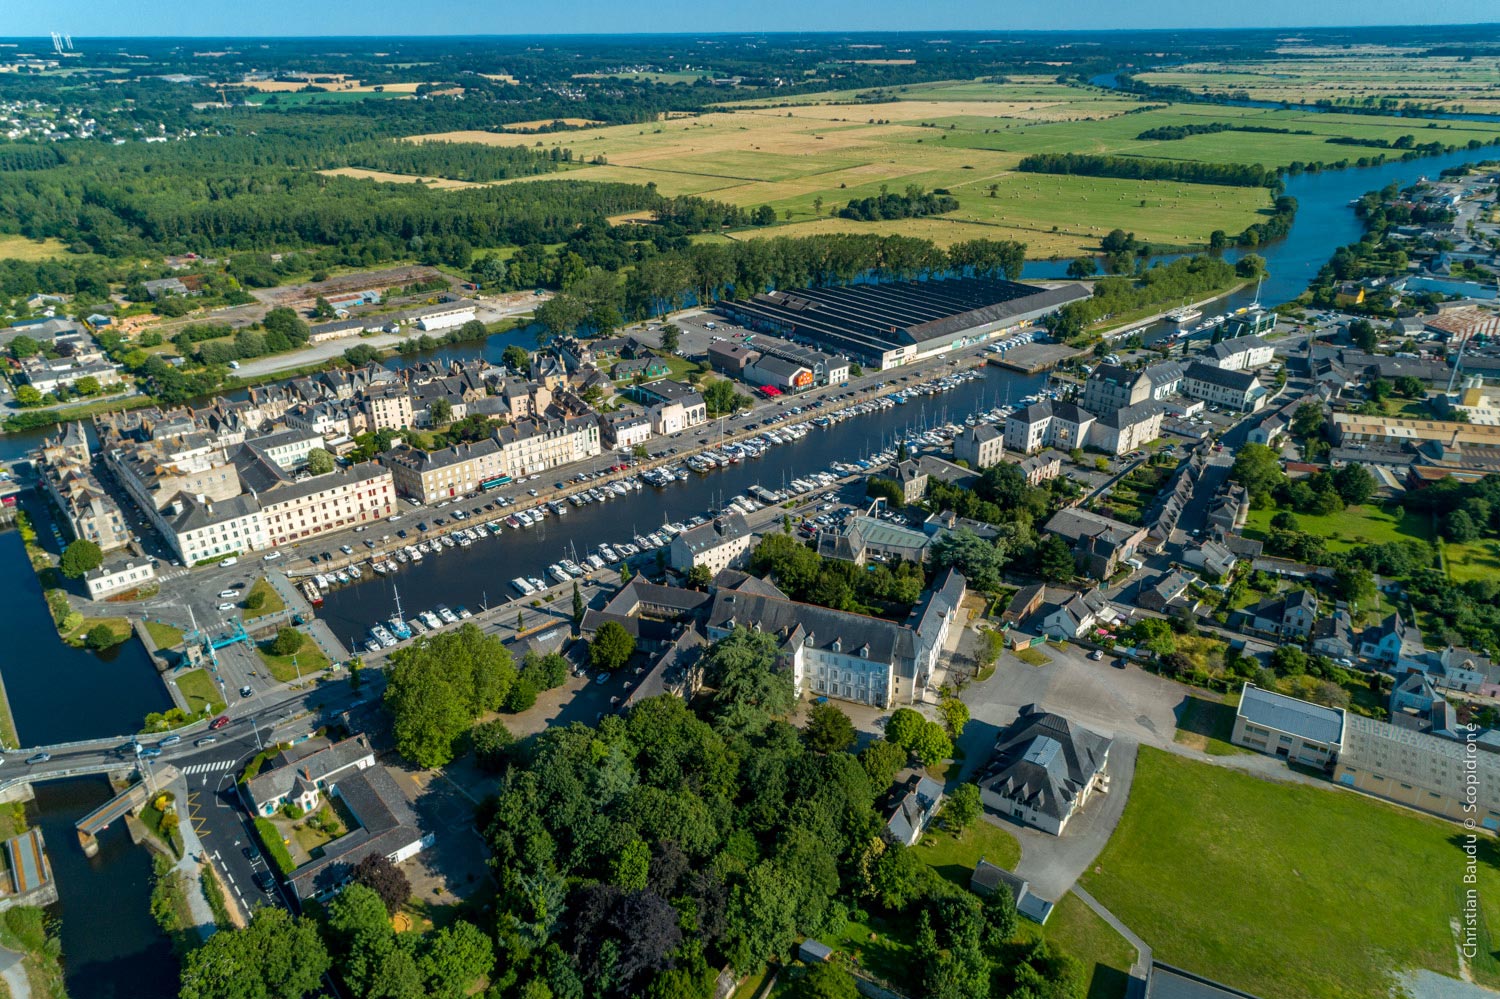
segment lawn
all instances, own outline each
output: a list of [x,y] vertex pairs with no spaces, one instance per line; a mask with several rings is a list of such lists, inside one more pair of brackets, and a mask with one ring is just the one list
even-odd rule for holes
[[309,638],[295,655],[279,656],[273,654],[269,651],[270,641],[257,645],[257,653],[272,675],[279,682],[288,682],[312,677],[329,665],[328,657]]
[[133,636],[133,629],[128,619],[123,617],[110,617],[98,618],[86,617],[79,628],[65,636],[65,640],[71,643],[81,645],[90,630],[102,624],[108,627],[115,637],[115,645],[124,642]]
[[1126,994],[1129,972],[1137,956],[1133,947],[1117,932],[1070,891],[1056,905],[1044,930],[1024,918],[1018,922],[1022,930],[1033,936],[1043,936],[1077,959],[1082,964],[1089,983],[1086,999],[1122,999]]
[[1195,691],[1184,698],[1177,711],[1177,728],[1173,738],[1175,742],[1211,755],[1222,756],[1249,752],[1230,743],[1236,712],[1235,706],[1228,701],[1237,701],[1238,695],[1224,697],[1205,691]]
[[909,985],[907,979],[913,972],[912,946],[915,940],[915,922],[899,918],[894,920],[872,915],[861,921],[851,919],[847,922],[841,935],[825,941],[831,947],[849,956],[867,971],[898,986]]
[[1035,648],[1026,648],[1012,651],[1012,653],[1017,659],[1026,664],[1035,667],[1045,666],[1051,662],[1051,658]]
[[974,869],[981,858],[1006,869],[1012,869],[1019,860],[1021,851],[1019,844],[1007,831],[986,821],[978,820],[957,836],[935,826],[928,831],[915,849],[920,858],[942,876],[955,884],[967,888]]
[[[1335,999],[1388,995],[1394,973],[1422,968],[1456,977],[1458,970],[1453,926],[1461,919],[1464,864],[1459,828],[1351,793],[1269,781],[1142,747],[1127,808],[1107,847],[1081,881],[1088,890],[1150,945],[1160,960],[1259,995]],[[1482,839],[1477,890],[1485,923],[1500,921],[1500,881],[1491,840]],[[1473,972],[1485,985],[1499,982],[1486,934]]]
[[1493,579],[1500,570],[1500,542],[1493,539],[1478,539],[1472,542],[1461,543],[1445,542],[1441,549],[1450,579],[1460,583],[1478,579]]
[[[1431,540],[1432,536],[1428,521],[1419,514],[1406,511],[1398,522],[1388,508],[1364,505],[1347,508],[1331,515],[1295,513],[1298,530],[1323,538],[1325,547],[1330,552],[1340,552],[1359,545],[1387,543],[1411,539]],[[1251,509],[1244,534],[1248,537],[1263,540],[1269,535],[1271,521],[1278,510]]]
[[225,707],[221,691],[207,670],[200,668],[185,672],[176,678],[175,682],[187,705],[188,712],[195,716],[204,714],[215,715],[223,711]]
[[[241,615],[248,619],[283,612],[286,604],[268,580],[263,577],[257,580],[246,594],[244,601],[245,608]],[[264,595],[264,601],[258,609],[250,610],[248,604],[258,592]]]
[[153,642],[160,649],[169,649],[178,645],[184,640],[184,633],[182,629],[162,622],[154,621],[145,621],[145,627]]

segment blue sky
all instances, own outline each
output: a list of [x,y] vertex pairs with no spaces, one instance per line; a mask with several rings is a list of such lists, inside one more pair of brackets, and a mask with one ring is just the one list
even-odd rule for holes
[[328,0],[254,0],[244,3],[173,0],[52,0],[9,3],[2,31],[8,35],[42,35],[55,30],[81,37],[141,35],[178,36],[256,36],[764,31],[769,30],[1003,30],[1206,27],[1257,27],[1392,24],[1453,24],[1498,19],[1496,10],[1470,0],[1400,0],[1323,0],[1261,0],[1233,3],[1198,0],[1054,0],[1048,3],[983,0],[652,0],[551,0],[544,2],[453,0]]

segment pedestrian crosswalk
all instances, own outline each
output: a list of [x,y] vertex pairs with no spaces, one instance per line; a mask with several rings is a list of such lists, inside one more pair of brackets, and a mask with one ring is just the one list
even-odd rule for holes
[[180,772],[186,775],[220,772],[231,769],[237,761],[231,759],[212,762],[195,764],[180,768]]

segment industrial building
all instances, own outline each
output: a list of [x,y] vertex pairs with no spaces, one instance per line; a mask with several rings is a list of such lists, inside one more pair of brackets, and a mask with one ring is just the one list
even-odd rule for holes
[[869,368],[888,369],[970,345],[1035,321],[1069,303],[1090,297],[1090,291],[1078,283],[1050,289],[990,278],[955,278],[949,279],[773,291],[742,301],[720,303],[719,310],[732,320],[754,331],[771,334],[846,356]]

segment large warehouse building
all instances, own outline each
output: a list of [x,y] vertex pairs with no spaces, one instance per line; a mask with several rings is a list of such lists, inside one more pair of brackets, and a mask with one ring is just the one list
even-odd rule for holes
[[720,303],[719,309],[730,319],[752,330],[776,335],[850,357],[866,367],[888,369],[985,340],[1038,319],[1071,302],[1090,297],[1090,290],[1080,283],[1049,289],[997,279],[956,278],[950,279],[774,291],[745,301]]

